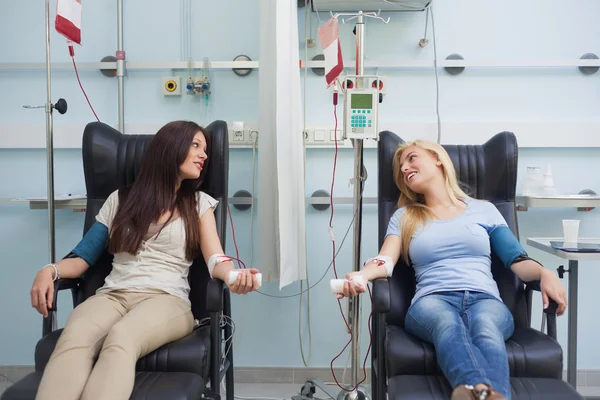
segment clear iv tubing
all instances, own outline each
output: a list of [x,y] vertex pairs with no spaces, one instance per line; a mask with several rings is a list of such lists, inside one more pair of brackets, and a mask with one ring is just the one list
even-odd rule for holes
[[244,269],[246,268],[245,264],[239,259],[239,252],[236,240],[235,231],[231,212],[229,204],[227,205],[228,209],[228,213],[232,230],[232,234],[234,245],[236,252],[236,258],[229,257],[233,260],[237,260],[238,262],[238,267],[239,267],[241,262]]

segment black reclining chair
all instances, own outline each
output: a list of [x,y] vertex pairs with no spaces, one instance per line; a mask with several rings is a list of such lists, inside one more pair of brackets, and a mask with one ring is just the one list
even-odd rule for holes
[[[373,339],[372,368],[373,400],[384,400],[388,394],[388,400],[412,399],[416,400],[447,399],[451,397],[452,389],[439,368],[433,345],[421,341],[404,330],[405,316],[415,292],[415,277],[413,268],[406,265],[400,259],[391,278],[376,280],[373,286],[374,312],[372,322]],[[514,317],[515,329],[513,336],[506,342],[509,361],[513,399],[582,399],[580,395],[562,379],[563,361],[562,350],[556,339],[556,302],[547,312],[549,335],[531,328],[532,290],[539,290],[539,282],[524,283],[509,269],[505,268],[496,256],[492,254],[492,271],[502,298]],[[515,207],[515,196],[518,150],[516,139],[512,133],[504,132],[496,135],[484,144],[476,146],[445,145],[455,167],[459,181],[467,186],[466,191],[472,197],[493,202],[504,217],[509,227],[518,235]],[[383,244],[385,233],[390,219],[397,207],[397,201],[400,193],[394,181],[392,165],[394,152],[403,141],[392,132],[382,132],[378,146],[378,211],[379,247]]]
[[[182,399],[219,398],[220,383],[224,373],[226,377],[227,400],[233,400],[233,352],[229,345],[223,369],[221,365],[223,335],[229,337],[232,332],[229,324],[220,324],[221,314],[231,317],[229,292],[221,280],[210,279],[204,259],[200,257],[194,261],[189,273],[190,297],[194,319],[201,321],[210,318],[210,324],[201,324],[189,335],[177,341],[168,343],[137,361],[135,384],[131,399],[142,400]],[[106,124],[94,122],[86,126],[83,136],[83,160],[87,193],[87,203],[84,233],[94,224],[95,217],[107,198],[113,191],[130,184],[135,180],[145,150],[154,135],[124,135]],[[59,290],[71,289],[74,307],[87,299],[101,286],[112,267],[112,256],[106,252],[96,264],[90,267],[83,276],[77,279],[62,279],[55,282],[56,295],[54,299],[53,310],[43,322],[43,336],[35,348],[35,371],[8,388],[2,396],[2,400],[34,400],[43,371],[63,329],[56,329],[56,303]],[[227,126],[224,121],[215,121],[207,127],[210,138],[209,160],[205,177],[201,189],[219,201],[215,214],[221,244],[225,247],[228,191],[228,137]]]

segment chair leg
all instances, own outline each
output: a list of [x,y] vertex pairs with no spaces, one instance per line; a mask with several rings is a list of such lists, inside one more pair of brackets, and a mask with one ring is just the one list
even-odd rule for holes
[[[234,374],[232,361],[230,358],[230,364],[228,369],[226,373],[226,400],[234,400]],[[232,357],[232,353],[230,353],[231,359]],[[229,360],[229,355],[228,358]]]
[[[231,325],[225,323],[224,332],[224,338],[231,338],[228,345],[226,347],[228,364],[228,368],[226,372],[225,380],[226,386],[226,400],[234,400],[234,375],[233,352],[233,343],[234,341],[232,335],[233,333]],[[231,299],[229,293],[227,292],[224,297],[224,314],[231,317]]]
[[213,312],[210,317],[211,319],[211,350],[211,367],[210,376],[211,390],[215,395],[220,395],[220,376],[221,354],[221,330],[219,325],[221,313],[219,312]]
[[386,400],[386,379],[387,373],[385,363],[384,345],[385,337],[385,314],[376,315],[377,335],[374,340],[378,343],[377,348],[377,360],[376,358],[377,367],[373,368],[376,373],[372,375],[375,376],[375,382],[372,382],[372,392],[377,394],[373,396],[373,400]]
[[372,318],[371,326],[372,332],[372,336],[371,351],[371,398],[374,400],[379,400],[377,381],[377,367],[376,365],[379,354],[378,337],[378,326],[377,321],[378,315],[376,312]]

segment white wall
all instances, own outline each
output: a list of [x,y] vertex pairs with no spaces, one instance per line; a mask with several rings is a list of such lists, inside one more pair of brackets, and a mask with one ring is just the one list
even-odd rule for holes
[[[527,166],[552,164],[558,189],[573,194],[587,187],[600,192],[598,136],[593,128],[598,122],[600,74],[584,76],[575,68],[468,68],[462,75],[450,76],[440,70],[439,83],[443,142],[466,141],[461,132],[476,125],[466,139],[479,144],[500,130],[513,130],[525,147],[519,153],[519,178]],[[468,60],[572,60],[588,52],[600,53],[600,27],[593,19],[600,14],[600,3],[593,0],[579,0],[576,7],[563,1],[493,2],[447,0],[434,3],[438,55],[441,60],[451,53],[460,53]],[[47,214],[20,206],[0,205],[0,270],[1,330],[0,365],[33,364],[33,348],[41,333],[41,320],[30,307],[28,292],[35,272],[47,262]],[[165,98],[160,94],[160,78],[170,71],[132,71],[127,73],[125,111],[127,124],[162,124],[177,118],[194,119],[203,125],[215,119],[257,121],[258,72],[241,79],[229,71],[211,72],[214,92],[208,109],[191,97]],[[276,299],[254,294],[234,299],[234,316],[237,322],[236,364],[240,366],[301,366],[298,331],[299,298]],[[258,60],[257,2],[233,1],[194,3],[193,58],[227,61],[242,53]],[[435,80],[432,68],[380,69],[390,80],[381,110],[381,127],[393,127],[401,137],[435,136]],[[180,61],[179,10],[177,2],[125,1],[125,44],[128,60],[139,62]],[[45,103],[45,71],[0,71],[0,142],[6,143],[27,124],[36,135],[31,140],[43,144],[45,130],[44,111],[23,110],[22,105]],[[5,2],[0,20],[0,63],[44,62],[43,8],[24,2]],[[390,14],[391,24],[369,23],[367,30],[367,59],[372,60],[432,60],[433,44],[422,50],[416,45],[424,32],[424,13]],[[44,195],[46,188],[45,150],[21,143],[0,149],[0,198]],[[311,366],[326,367],[347,341],[337,304],[327,288],[331,272],[310,293],[313,342]],[[114,2],[84,2],[84,47],[75,49],[77,62],[96,62],[116,49],[116,11]],[[600,347],[594,343],[597,331],[595,285],[600,277],[598,262],[580,266],[579,368],[600,369]],[[582,218],[582,236],[598,236],[598,210],[583,214],[568,209],[535,209],[519,214],[521,241],[531,236],[561,235],[560,218],[575,217]],[[327,230],[329,212],[318,212],[309,207],[307,211],[309,281],[312,285],[325,271],[330,261],[331,247]],[[94,119],[72,71],[58,71],[52,74],[53,100],[63,97],[69,101],[69,111],[65,116],[55,115],[56,124],[82,125]],[[98,71],[82,70],[79,76],[101,120],[117,124],[117,80],[103,77]],[[65,149],[56,151],[56,194],[85,192],[79,149]],[[333,126],[333,109],[323,78],[309,72],[306,84],[307,124]],[[319,189],[329,190],[333,157],[332,149],[310,149],[307,153],[307,196]],[[81,237],[83,214],[57,210],[57,254],[66,254]],[[252,151],[247,149],[231,149],[230,191],[251,190]],[[377,211],[375,205],[364,205],[363,256],[376,254]],[[352,150],[340,151],[335,195],[351,197]],[[240,254],[246,261],[249,256],[249,213],[232,210]],[[364,153],[369,174],[364,196],[376,196],[376,154],[371,148]],[[351,219],[351,205],[338,205],[334,224],[339,244]],[[52,61],[69,62],[66,46],[59,35],[52,33]],[[351,269],[351,232],[336,262],[341,274]],[[354,59],[352,25],[340,27],[345,58]],[[286,296],[299,292],[299,283],[278,292],[275,284],[265,284],[264,293]],[[561,261],[527,247],[532,254],[554,270]],[[559,319],[559,340],[566,353],[566,316]],[[308,340],[306,321],[307,296],[302,297],[304,349]],[[70,307],[66,295],[61,301],[60,319],[63,324]],[[317,47],[309,50],[308,60],[320,52],[317,36]],[[227,242],[227,253],[234,252],[231,232]],[[362,349],[366,350],[368,337],[364,327]],[[304,18],[300,11],[300,33],[303,37]],[[535,324],[538,328],[541,307],[537,306]],[[312,13],[313,33],[319,20]],[[346,355],[339,358],[335,365],[344,365]]]

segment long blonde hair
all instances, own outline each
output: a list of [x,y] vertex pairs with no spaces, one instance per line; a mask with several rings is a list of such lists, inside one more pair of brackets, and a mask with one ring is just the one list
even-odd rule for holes
[[401,155],[410,146],[416,146],[427,151],[441,162],[442,171],[445,179],[445,185],[449,196],[453,203],[457,205],[462,201],[470,197],[460,188],[456,175],[453,163],[445,149],[437,143],[423,140],[415,140],[415,141],[401,144],[395,152],[393,160],[393,170],[395,182],[400,191],[400,196],[397,203],[398,208],[406,207],[401,223],[401,255],[406,263],[409,264],[409,247],[411,239],[418,227],[422,225],[428,220],[434,219],[435,217],[432,211],[425,203],[424,196],[413,191],[405,184],[403,174],[401,170]]

